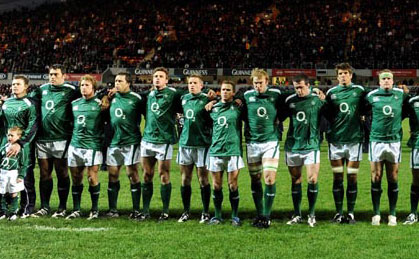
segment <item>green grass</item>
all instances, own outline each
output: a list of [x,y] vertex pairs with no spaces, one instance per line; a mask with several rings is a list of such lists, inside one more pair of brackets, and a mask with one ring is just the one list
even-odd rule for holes
[[[123,214],[119,219],[102,219],[90,223],[85,218],[69,221],[48,218],[19,220],[15,222],[0,221],[0,258],[172,258],[278,258],[282,257],[295,258],[388,258],[393,257],[412,258],[417,256],[417,242],[419,225],[403,226],[401,222],[409,212],[410,203],[409,198],[411,175],[409,165],[409,149],[405,146],[408,134],[405,134],[399,180],[398,227],[387,227],[386,222],[388,207],[385,179],[383,183],[382,214],[384,221],[380,227],[371,226],[372,207],[370,197],[370,180],[369,163],[365,153],[359,176],[359,190],[356,208],[357,224],[353,226],[345,225],[335,225],[328,223],[334,214],[334,205],[332,193],[332,174],[328,163],[326,146],[322,146],[321,165],[319,180],[320,188],[316,211],[319,225],[313,229],[304,224],[289,227],[285,224],[292,212],[292,204],[290,192],[290,178],[281,152],[280,165],[277,178],[277,195],[275,199],[272,226],[266,230],[254,229],[250,224],[255,212],[251,196],[249,178],[247,169],[242,170],[239,178],[240,202],[240,217],[245,220],[242,228],[233,228],[228,221],[219,226],[210,226],[198,224],[201,208],[198,184],[195,175],[193,180],[192,213],[193,219],[185,224],[176,223],[182,211],[180,192],[180,175],[178,166],[172,161],[171,177],[173,186],[171,205],[171,221],[160,224],[156,222],[161,206],[158,174],[154,179],[154,194],[151,207],[153,220],[146,222],[134,222],[128,219],[131,203],[128,178],[121,175],[121,188],[118,207]],[[100,205],[102,211],[107,210],[107,172],[100,172],[100,178],[102,183]],[[224,218],[229,219],[230,208],[228,200],[227,188],[224,188]],[[89,193],[85,187],[82,204],[86,216],[90,205]],[[52,200],[52,208],[57,208],[58,198],[55,185]],[[304,193],[303,206],[305,216],[308,205],[305,195],[306,181],[303,182]],[[403,126],[408,133],[407,120]],[[67,205],[72,208],[71,196]]]

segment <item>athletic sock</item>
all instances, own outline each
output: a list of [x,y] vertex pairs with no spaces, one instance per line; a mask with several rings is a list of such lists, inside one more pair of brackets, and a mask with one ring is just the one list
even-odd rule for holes
[[41,181],[40,181],[39,185],[40,189],[41,207],[42,208],[50,209],[50,200],[53,188],[53,180],[51,179],[47,179],[49,180]]
[[9,208],[9,215],[12,214],[16,214],[18,210],[19,201],[19,197],[17,196],[13,197],[11,197],[11,201],[10,205],[11,204]]
[[208,185],[201,187],[201,198],[203,206],[203,213],[209,213],[209,208],[211,193],[211,187],[209,183]]
[[6,214],[7,210],[7,206],[5,194],[0,194],[0,213],[2,213]]
[[252,181],[251,183],[251,187],[252,195],[256,210],[258,216],[263,215],[263,192],[262,183],[259,181]]
[[215,217],[219,219],[223,218],[222,217],[222,210],[223,194],[222,189],[218,189],[220,190],[213,190],[213,199],[215,211]]
[[79,185],[73,185],[72,188],[72,193],[73,205],[73,209],[74,211],[78,211],[80,210],[81,198],[83,190],[83,184]]
[[270,185],[266,184],[265,186],[264,199],[264,213],[263,211],[264,216],[269,217],[270,217],[273,203],[275,198],[276,192],[276,184]]
[[292,198],[294,210],[294,215],[297,216],[301,216],[301,210],[302,192],[302,187],[301,183],[297,184],[292,184],[291,193],[292,191]]
[[169,208],[171,195],[172,187],[171,183],[167,183],[169,184],[161,184],[160,193],[161,191],[161,198],[163,206],[162,212],[168,214],[169,212]]
[[133,211],[139,211],[140,209],[141,190],[141,184],[139,181],[138,183],[132,184],[130,185],[132,201]]
[[67,206],[67,202],[69,194],[70,188],[70,178],[68,177],[64,178],[58,178],[57,189],[58,187],[59,205],[59,210],[65,210]]
[[397,182],[388,182],[388,193],[389,207],[389,211],[390,215],[396,216],[396,208],[398,197],[398,193],[399,191]]
[[145,182],[141,185],[143,197],[143,213],[145,214],[149,214],[150,203],[153,195],[153,182]]
[[333,196],[335,204],[336,212],[342,215],[343,213],[343,207],[344,189],[343,180],[334,180],[333,183]]
[[95,186],[89,186],[89,191],[91,198],[92,208],[91,206],[91,211],[98,211],[98,204],[100,193],[100,183],[99,183]]
[[412,184],[411,187],[410,199],[411,207],[411,213],[416,214],[417,212],[418,203],[419,199],[419,186],[416,186]]
[[348,213],[354,213],[354,209],[356,202],[358,189],[357,186],[357,182],[353,183],[348,182],[346,194],[347,201],[347,205]]
[[371,194],[373,206],[373,209],[374,215],[380,215],[380,200],[382,191],[381,186],[381,181],[377,182],[372,182],[371,185]]
[[115,181],[117,182],[109,182],[108,185],[108,198],[109,210],[112,211],[116,211],[117,209],[117,204],[118,196],[120,188],[120,181]]
[[184,185],[186,186],[181,186],[180,190],[181,192],[181,196],[184,209],[184,212],[189,212],[190,210],[191,194],[192,190],[190,185]]
[[307,190],[307,194],[309,205],[309,215],[314,216],[315,214],[315,206],[318,194],[318,183],[312,184],[309,183],[308,186]]
[[231,218],[238,217],[238,213],[239,203],[240,198],[238,189],[237,189],[233,191],[230,188],[229,191],[229,198],[231,206],[232,212],[231,216],[233,217]]

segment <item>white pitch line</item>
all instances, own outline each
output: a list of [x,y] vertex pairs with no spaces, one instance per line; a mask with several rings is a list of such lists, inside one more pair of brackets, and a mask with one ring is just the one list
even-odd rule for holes
[[37,230],[46,231],[59,231],[78,232],[93,232],[108,231],[112,229],[113,228],[94,228],[90,227],[84,228],[70,228],[66,227],[58,228],[55,227],[41,226],[36,225],[32,227],[27,227],[29,228]]

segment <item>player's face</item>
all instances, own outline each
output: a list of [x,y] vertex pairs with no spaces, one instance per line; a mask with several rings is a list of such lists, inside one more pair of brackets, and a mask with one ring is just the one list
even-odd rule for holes
[[7,135],[7,139],[9,143],[15,143],[19,138],[19,136],[17,132],[15,131],[9,131]]
[[304,81],[297,82],[293,81],[293,83],[295,91],[299,97],[303,97],[309,94],[309,83],[307,83]]
[[188,79],[188,87],[189,93],[193,94],[197,94],[201,92],[203,86],[202,82],[199,78],[193,77],[192,77]]
[[352,74],[347,70],[340,70],[339,68],[337,78],[340,85],[349,85],[351,82],[352,78]]
[[265,77],[254,77],[253,80],[253,86],[256,91],[260,93],[262,93],[266,92],[268,83],[268,79]]
[[88,99],[94,96],[94,88],[92,82],[88,80],[82,80],[80,84],[80,89],[81,93],[84,98]]
[[117,75],[115,78],[115,86],[118,92],[124,93],[129,91],[130,87],[130,84],[127,82],[126,77],[125,75]]
[[168,83],[168,79],[166,73],[162,71],[158,71],[153,74],[153,86],[154,86],[158,89],[156,90],[160,90],[164,88],[165,88]]
[[65,78],[64,80],[64,75],[61,70],[62,69],[50,69],[49,72],[49,81],[52,85],[56,86],[64,84]]
[[221,100],[224,102],[229,102],[233,100],[234,93],[233,88],[233,86],[229,84],[222,84],[221,87]]
[[385,90],[391,90],[393,87],[393,82],[394,84],[393,78],[389,77],[385,77],[379,80],[381,81],[379,83],[381,88]]
[[25,85],[25,84],[23,79],[13,79],[12,84],[12,93],[17,97],[23,97],[25,94],[26,96],[27,88],[29,86]]

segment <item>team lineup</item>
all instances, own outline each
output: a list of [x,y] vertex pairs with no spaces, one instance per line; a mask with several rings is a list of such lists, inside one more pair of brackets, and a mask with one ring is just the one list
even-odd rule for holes
[[[104,216],[113,218],[118,217],[119,176],[123,165],[129,178],[132,202],[131,220],[150,221],[150,205],[153,195],[153,179],[156,170],[160,178],[161,213],[158,219],[161,223],[168,220],[172,189],[170,169],[172,159],[176,159],[181,171],[181,195],[183,210],[178,222],[190,221],[191,185],[194,167],[199,181],[202,206],[202,213],[198,223],[222,224],[223,178],[226,172],[231,210],[230,222],[234,226],[240,226],[239,209],[240,198],[238,180],[240,169],[245,167],[242,146],[242,128],[246,144],[247,166],[251,182],[251,190],[256,212],[252,225],[258,228],[269,228],[271,224],[271,213],[276,193],[276,177],[279,164],[282,121],[290,119],[284,147],[285,159],[291,178],[291,193],[294,210],[288,225],[301,224],[304,218],[301,208],[302,194],[303,166],[307,172],[308,225],[314,228],[316,224],[315,208],[319,191],[320,147],[321,142],[320,123],[323,118],[330,124],[326,132],[330,170],[334,173],[332,190],[336,211],[331,217],[333,223],[356,223],[357,176],[362,158],[362,144],[364,140],[363,122],[371,116],[371,128],[369,136],[369,156],[371,175],[372,225],[381,225],[380,203],[383,173],[387,176],[389,205],[388,226],[397,226],[396,208],[398,197],[398,171],[401,158],[402,120],[409,117],[411,133],[408,145],[412,148],[410,162],[413,177],[410,195],[411,211],[402,224],[414,224],[417,220],[417,208],[419,197],[419,97],[411,97],[407,88],[393,86],[393,72],[383,69],[379,74],[379,89],[371,90],[352,83],[353,68],[347,63],[336,65],[338,85],[324,93],[310,86],[308,76],[301,74],[292,78],[294,90],[289,92],[269,87],[269,74],[264,70],[255,68],[250,76],[254,88],[238,95],[233,81],[222,81],[219,99],[213,90],[204,93],[202,76],[194,75],[189,76],[187,91],[168,86],[169,74],[167,69],[160,67],[154,69],[152,90],[138,94],[131,90],[131,74],[123,72],[116,74],[114,88],[108,91],[99,90],[96,80],[90,75],[82,76],[78,88],[65,82],[65,71],[61,65],[52,65],[49,70],[49,82],[28,93],[29,80],[23,76],[14,76],[12,83],[12,96],[3,100],[1,109],[0,184],[1,206],[0,219],[10,219],[51,216],[70,220],[81,217],[81,201],[85,171],[88,179],[91,207],[88,220],[98,219],[100,187],[98,174],[101,164],[106,161],[108,173],[108,209]],[[57,176],[58,208],[53,214],[50,204],[53,187],[53,170]],[[35,211],[36,196],[34,170],[36,158],[40,169],[39,185],[40,209]],[[105,124],[109,125],[112,133],[109,145],[103,150]],[[176,114],[183,114],[183,124],[178,138]],[[67,201],[71,191],[73,203],[72,211],[68,213]],[[179,142],[178,156],[173,158],[173,145]],[[214,216],[209,216],[211,196],[214,204]],[[141,114],[145,120],[144,132],[140,134]],[[346,193],[347,211],[342,208]],[[345,170],[347,183],[345,192],[344,180]],[[142,179],[139,174],[140,164],[143,172]]]

